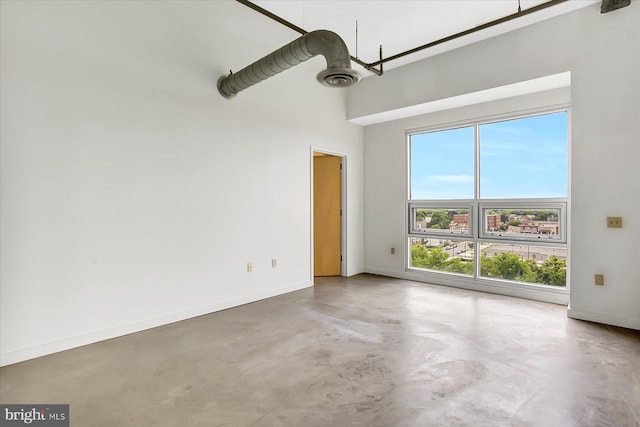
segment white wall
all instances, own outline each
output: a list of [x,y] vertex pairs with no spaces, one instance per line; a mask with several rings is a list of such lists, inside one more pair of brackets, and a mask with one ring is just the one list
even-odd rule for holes
[[[325,62],[320,56],[249,89],[230,102],[218,94],[215,85],[219,76],[239,69],[296,38],[297,34],[232,1],[1,2],[1,172],[0,363],[7,364],[290,291],[311,285],[310,146],[346,155],[348,164],[347,274],[363,271],[362,224],[362,128],[345,121],[345,92],[321,87],[314,78]],[[248,261],[254,262],[254,273],[245,272]],[[278,268],[271,269],[271,258],[278,258]]]
[[[348,93],[348,114],[351,119],[358,120],[389,111],[436,102],[453,97],[565,72],[571,72],[572,135],[571,154],[571,262],[570,273],[571,289],[569,313],[572,317],[640,329],[640,261],[638,212],[640,208],[640,143],[640,3],[634,2],[628,7],[602,16],[595,5],[491,39],[390,71],[381,78],[368,77]],[[405,246],[405,129],[485,116],[510,110],[553,104],[563,91],[534,95],[368,126],[365,132],[365,270],[409,278],[402,255],[389,255],[389,246]],[[624,229],[606,229],[606,216],[623,216]],[[593,273],[604,273],[606,283],[603,288],[593,285]]]

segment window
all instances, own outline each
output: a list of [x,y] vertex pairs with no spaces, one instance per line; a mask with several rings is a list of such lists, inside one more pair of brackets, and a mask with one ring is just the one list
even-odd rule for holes
[[470,123],[464,126],[409,134],[408,242],[410,250],[408,268],[416,270],[461,275],[473,280],[495,280],[551,286],[566,286],[568,169],[567,111],[559,111],[530,116],[495,121]]
[[532,203],[519,203],[514,201],[506,205],[502,203],[479,203],[479,209],[481,213],[481,228],[480,237],[487,239],[505,239],[516,240],[566,242],[566,232],[565,203],[546,203],[542,202]]
[[411,139],[411,173],[410,200],[455,199],[472,199],[474,195],[474,126],[413,135]]
[[417,268],[434,270],[465,275],[472,276],[474,271],[473,254],[474,243],[470,240],[423,238],[411,237],[411,258],[412,266]]
[[478,132],[480,159],[480,197],[484,199],[541,198],[567,197],[567,112],[556,113],[478,125]]
[[466,204],[457,205],[454,203],[440,204],[418,203],[412,205],[410,214],[411,220],[411,234],[418,234],[425,233],[446,235],[457,234],[471,236],[472,204]]

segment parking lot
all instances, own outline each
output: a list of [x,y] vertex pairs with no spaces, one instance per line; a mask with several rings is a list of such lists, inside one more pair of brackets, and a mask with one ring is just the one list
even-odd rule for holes
[[556,256],[557,258],[566,260],[567,256],[567,249],[562,247],[536,246],[510,244],[482,243],[481,246],[482,253],[489,256],[494,256],[499,253],[506,252],[519,254],[521,259],[525,260],[526,259],[534,258],[539,262],[543,262],[551,256]]

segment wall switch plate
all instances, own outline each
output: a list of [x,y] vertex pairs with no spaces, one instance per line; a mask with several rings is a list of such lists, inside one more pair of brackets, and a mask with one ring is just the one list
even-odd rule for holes
[[249,262],[248,264],[247,262],[247,272],[252,272],[253,270],[253,263]]
[[607,227],[610,228],[622,228],[622,217],[607,217]]
[[595,274],[594,277],[594,284],[598,286],[604,286],[604,275],[602,274]]
[[390,252],[393,256],[396,252],[396,248],[395,247],[392,247],[390,248]]
[[276,268],[277,264],[277,261],[274,257],[272,260],[272,268]]

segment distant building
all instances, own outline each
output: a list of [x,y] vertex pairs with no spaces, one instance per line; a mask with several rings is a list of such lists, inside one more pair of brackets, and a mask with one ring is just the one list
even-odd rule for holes
[[486,219],[486,223],[487,229],[493,231],[498,229],[502,224],[501,219],[501,215],[497,214],[492,214],[494,215],[487,215]]
[[465,231],[468,230],[469,214],[453,214],[452,219],[449,225],[449,230]]
[[543,221],[545,222],[541,222],[537,223],[538,227],[538,232],[542,234],[559,235],[559,225],[557,221]]
[[507,231],[510,233],[539,234],[555,235],[555,236],[559,235],[559,224],[556,222],[547,221],[531,222],[524,221],[517,226],[509,226]]
[[469,215],[467,214],[453,214],[453,217],[452,222],[454,223],[463,224],[467,224],[469,220]]

